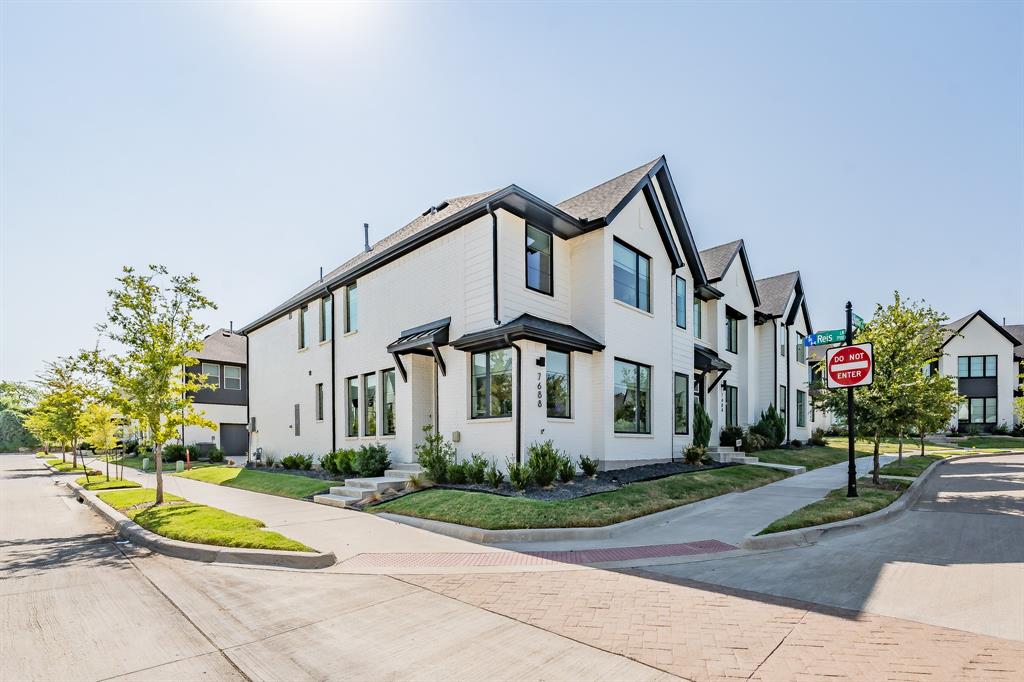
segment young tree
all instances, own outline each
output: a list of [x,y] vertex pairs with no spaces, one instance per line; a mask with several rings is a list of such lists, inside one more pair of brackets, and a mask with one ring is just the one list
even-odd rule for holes
[[138,274],[132,267],[125,267],[117,280],[118,286],[108,292],[112,302],[105,322],[99,329],[124,349],[117,356],[103,355],[99,364],[110,385],[109,401],[124,417],[137,419],[153,438],[156,479],[156,505],[163,502],[162,456],[163,444],[172,438],[183,424],[216,428],[215,424],[193,410],[190,393],[204,387],[202,374],[184,371],[199,361],[189,353],[201,350],[206,327],[195,319],[196,312],[217,307],[200,292],[196,275],[170,275],[164,266],[150,264],[148,274]]
[[920,388],[914,393],[918,396],[912,422],[918,434],[920,447],[920,454],[924,455],[925,447],[925,438],[927,433],[944,429],[952,416],[957,410],[960,399],[956,389],[956,381],[953,377],[945,376],[933,373],[923,379]]
[[66,461],[65,450],[70,447],[72,451],[73,464],[77,466],[77,448],[82,435],[81,418],[93,392],[93,388],[77,360],[72,357],[60,357],[55,361],[46,364],[46,368],[38,379],[42,395],[37,405],[37,409],[40,413],[41,432],[46,433],[62,446],[62,459]]
[[[112,407],[100,402],[95,402],[88,405],[81,419],[84,437],[98,450],[104,450],[108,453],[117,446],[117,432],[119,427],[116,421],[116,412]],[[106,473],[108,481],[110,468],[109,457],[106,457]]]

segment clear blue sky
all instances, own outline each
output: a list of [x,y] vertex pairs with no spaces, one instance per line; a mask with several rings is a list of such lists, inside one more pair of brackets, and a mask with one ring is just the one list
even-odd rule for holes
[[555,202],[665,153],[701,249],[742,236],[758,278],[796,269],[802,271],[816,328],[838,326],[848,297],[863,315],[895,289],[959,316],[982,306],[995,319],[1024,323],[1024,106],[1024,18],[1021,3],[480,4],[321,5],[176,3],[0,3],[2,66],[2,378],[30,379],[47,359],[93,345],[111,283],[123,264],[165,263],[174,271],[194,271],[221,309],[207,318],[213,326],[241,326],[359,250],[364,220],[378,239],[445,197],[516,184]]

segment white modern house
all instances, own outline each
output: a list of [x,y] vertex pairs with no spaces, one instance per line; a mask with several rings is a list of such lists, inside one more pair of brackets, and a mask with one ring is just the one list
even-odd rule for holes
[[181,426],[180,443],[201,449],[219,447],[229,456],[245,455],[248,450],[247,412],[248,378],[246,345],[247,341],[245,336],[227,329],[218,329],[206,337],[201,351],[191,354],[200,361],[196,364],[188,367],[185,371],[204,374],[208,387],[191,394],[195,410],[204,414],[206,418],[217,424],[217,430],[196,426]]
[[957,379],[958,392],[963,398],[956,416],[950,425],[961,431],[975,430],[988,432],[999,425],[1014,426],[1013,398],[1020,387],[1021,362],[1024,358],[1020,337],[1014,333],[1021,325],[1000,325],[980,309],[945,325],[946,337],[942,347],[942,354],[931,370]]
[[430,207],[407,225],[371,246],[367,234],[365,250],[239,331],[247,336],[252,447],[277,456],[295,452],[315,454],[377,441],[388,445],[394,462],[411,462],[426,425],[457,443],[461,457],[478,451],[500,463],[525,459],[529,444],[549,439],[572,455],[587,454],[609,468],[676,457],[692,439],[693,397],[711,404],[716,429],[732,420],[745,426],[758,416],[755,315],[760,299],[742,244],[719,251],[710,274],[698,252],[664,156],[555,205],[517,186],[452,198]]

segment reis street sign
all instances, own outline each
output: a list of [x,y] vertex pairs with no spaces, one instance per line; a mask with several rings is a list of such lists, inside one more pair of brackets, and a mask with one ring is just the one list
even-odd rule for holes
[[846,331],[841,329],[822,331],[807,335],[804,339],[804,345],[807,347],[845,342],[846,338]]

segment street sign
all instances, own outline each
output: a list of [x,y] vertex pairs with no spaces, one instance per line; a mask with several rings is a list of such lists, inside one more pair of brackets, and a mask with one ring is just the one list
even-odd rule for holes
[[858,330],[863,330],[865,326],[865,321],[859,316],[854,313],[853,316],[853,323],[854,327]]
[[850,388],[870,385],[873,380],[873,352],[871,343],[859,344],[828,349],[826,353],[827,382],[828,388]]
[[804,345],[807,347],[845,342],[846,338],[846,331],[842,329],[829,330],[808,334],[804,339]]

